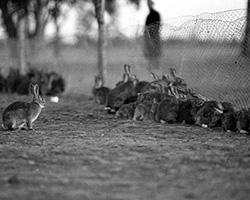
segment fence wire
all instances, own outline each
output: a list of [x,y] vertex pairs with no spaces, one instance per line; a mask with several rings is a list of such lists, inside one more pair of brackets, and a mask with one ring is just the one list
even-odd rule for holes
[[[168,68],[175,68],[181,77],[185,79],[190,88],[210,99],[221,101],[228,101],[232,103],[238,108],[243,108],[250,107],[250,77],[250,65],[249,59],[245,57],[241,54],[246,22],[246,10],[230,10],[225,12],[215,13],[205,13],[195,16],[185,16],[162,21],[160,30],[162,46],[155,50],[151,48],[154,51],[162,51],[162,55],[160,58],[160,69],[155,70],[159,75],[168,73]],[[131,39],[124,48],[131,49],[127,55],[119,55],[126,57],[130,63],[140,69],[148,69],[147,65],[152,59],[147,59],[143,53],[145,46],[144,27],[137,27],[137,32],[136,39]],[[109,44],[110,48],[112,48],[112,44]],[[153,31],[151,26],[151,33]],[[156,30],[155,34],[158,34]]]

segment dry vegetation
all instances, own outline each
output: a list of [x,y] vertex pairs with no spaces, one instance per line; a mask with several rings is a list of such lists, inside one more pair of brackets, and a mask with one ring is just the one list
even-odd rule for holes
[[[250,139],[248,135],[236,133],[228,133],[191,126],[179,125],[164,125],[152,122],[136,122],[124,119],[118,119],[113,115],[108,114],[103,110],[103,106],[97,106],[88,98],[93,84],[93,77],[96,72],[96,55],[94,49],[65,48],[62,56],[59,60],[55,60],[49,51],[39,57],[29,59],[34,66],[52,69],[62,73],[68,82],[67,92],[60,100],[58,104],[49,103],[37,120],[34,124],[35,131],[20,131],[8,132],[0,131],[0,199],[105,199],[109,200],[116,199],[206,199],[248,199],[250,195]],[[142,79],[152,80],[143,67],[142,56],[131,51],[129,44],[126,48],[108,50],[109,87],[113,86],[122,76],[123,64],[127,62],[135,67],[132,71]],[[22,99],[27,101],[30,97],[0,94],[0,113],[11,102]],[[171,64],[182,63],[176,47],[166,51],[168,57],[165,61]],[[1,68],[9,66],[9,61],[3,52]],[[215,56],[209,59],[218,59],[216,63],[225,63]],[[209,61],[205,58],[204,63]]]

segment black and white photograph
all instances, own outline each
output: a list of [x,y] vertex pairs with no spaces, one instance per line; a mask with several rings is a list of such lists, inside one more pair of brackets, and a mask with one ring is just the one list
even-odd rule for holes
[[0,0],[0,193],[0,200],[191,200],[248,200],[250,196],[250,0]]

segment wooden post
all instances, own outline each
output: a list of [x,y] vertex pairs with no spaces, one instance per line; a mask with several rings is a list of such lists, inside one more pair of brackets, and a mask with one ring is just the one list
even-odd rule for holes
[[106,45],[105,22],[104,16],[105,6],[105,0],[93,0],[95,7],[96,14],[96,18],[98,23],[98,59],[98,67],[99,75],[103,81],[104,85],[105,83],[107,78],[106,59],[106,54],[105,56],[106,50]]

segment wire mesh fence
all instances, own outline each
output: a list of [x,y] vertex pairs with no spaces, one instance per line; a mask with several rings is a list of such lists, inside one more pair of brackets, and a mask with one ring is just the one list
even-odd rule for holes
[[[122,80],[123,66],[126,63],[131,65],[133,73],[137,75],[140,79],[152,80],[149,72],[154,71],[160,75],[168,73],[168,68],[175,68],[180,77],[184,78],[190,88],[208,98],[223,101],[229,101],[239,108],[246,107],[250,107],[250,81],[249,76],[250,72],[249,63],[249,59],[241,55],[242,44],[246,23],[246,10],[230,10],[225,12],[215,13],[205,13],[195,16],[186,16],[165,20],[163,20],[160,26],[160,48],[151,48],[155,51],[161,51],[159,58],[157,58],[158,66],[154,68],[154,58],[148,58],[145,53],[145,34],[145,27],[141,26],[136,26],[114,33],[107,31],[107,40],[106,51],[108,78],[107,85],[113,88],[117,81]],[[33,41],[28,41],[27,60],[31,65],[53,69],[63,74],[67,81],[67,87],[69,92],[73,91],[90,94],[93,83],[93,78],[97,71],[97,64],[96,41],[87,40],[79,45],[61,45],[59,57],[55,57],[53,43],[44,41],[36,45],[36,52],[34,49]],[[10,43],[6,40],[1,43],[2,48],[1,52],[0,67],[7,67],[15,64],[10,54]],[[125,35],[131,31],[136,35]],[[155,28],[151,28],[152,36]],[[148,67],[153,64],[153,69]]]
[[[168,73],[168,68],[175,68],[181,77],[185,79],[190,88],[210,99],[222,101],[229,101],[239,108],[250,106],[250,92],[249,87],[250,81],[249,76],[250,72],[249,65],[249,59],[245,57],[241,54],[245,28],[246,24],[246,10],[230,10],[225,12],[215,13],[205,13],[195,16],[184,16],[163,21],[160,28],[162,47],[162,55],[159,59],[160,64],[160,68],[155,70],[158,73],[163,74]],[[146,58],[144,52],[145,44],[144,27],[139,27],[137,31],[136,39],[129,42],[125,49],[130,49],[129,54],[119,55],[127,58],[131,65],[135,65],[141,72],[141,69],[148,70],[148,62],[152,62],[152,58]],[[112,43],[108,46],[112,49]],[[153,47],[151,50],[155,51]]]

